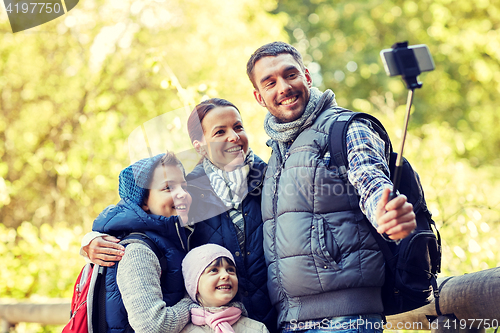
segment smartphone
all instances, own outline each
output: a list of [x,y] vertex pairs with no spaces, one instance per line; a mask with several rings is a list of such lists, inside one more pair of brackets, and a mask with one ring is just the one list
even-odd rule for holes
[[[423,44],[410,46],[409,45],[408,49],[412,50],[417,62],[418,67],[420,72],[431,71],[435,69],[435,66],[431,55],[427,46]],[[383,49],[380,53],[385,70],[388,76],[394,76],[401,75],[395,60],[394,55],[394,49]]]

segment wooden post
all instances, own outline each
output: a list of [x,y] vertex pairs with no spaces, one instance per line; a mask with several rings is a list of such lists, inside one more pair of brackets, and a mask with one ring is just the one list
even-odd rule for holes
[[11,328],[15,326],[16,325],[11,324],[4,319],[0,317],[0,333],[9,333]]
[[[438,284],[441,288],[439,299],[439,306],[441,313],[451,320],[449,329],[455,326],[459,329],[477,329],[493,327],[498,327],[500,323],[500,267],[490,269],[449,278],[438,278]],[[388,329],[396,329],[398,323],[421,323],[423,329],[431,330],[431,324],[427,318],[437,318],[438,316],[436,309],[435,299],[431,303],[423,307],[404,313],[387,317],[388,325]],[[447,324],[443,322],[442,325]]]
[[70,300],[66,299],[50,299],[42,304],[22,302],[10,299],[0,299],[0,318],[2,321],[2,332],[5,332],[7,326],[11,326],[21,322],[26,322],[39,323],[43,325],[64,325],[69,321],[70,315]]
[[491,321],[496,320],[496,327],[500,318],[500,267],[496,268],[454,277],[447,282],[441,290],[439,302],[439,306],[442,314],[454,314],[457,319],[466,319],[470,327],[476,327],[485,326],[478,322],[482,319]]

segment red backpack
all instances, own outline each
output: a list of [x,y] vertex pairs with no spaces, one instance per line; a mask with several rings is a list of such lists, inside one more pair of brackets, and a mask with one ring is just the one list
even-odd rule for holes
[[[105,312],[106,304],[105,283],[106,267],[88,263],[82,269],[76,280],[71,305],[71,309],[70,320],[63,329],[61,333],[104,333],[108,331]],[[159,260],[162,271],[166,271],[167,267],[166,262],[166,257],[149,237],[142,233],[135,232],[126,236],[124,239],[137,239],[141,240],[153,250]]]
[[72,332],[79,333],[87,333],[89,325],[88,326],[87,304],[89,289],[93,289],[95,285],[94,267],[97,266],[88,262],[82,269],[75,283],[71,306],[71,313],[70,320],[63,329],[62,333],[68,333]]

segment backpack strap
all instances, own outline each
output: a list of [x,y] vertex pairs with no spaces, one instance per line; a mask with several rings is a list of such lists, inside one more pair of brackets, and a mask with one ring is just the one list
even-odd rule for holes
[[333,162],[339,167],[339,171],[342,177],[346,176],[348,167],[347,152],[347,146],[346,137],[349,124],[355,119],[360,118],[366,119],[370,121],[374,129],[386,144],[386,150],[392,154],[392,145],[388,135],[384,127],[380,121],[372,115],[365,113],[347,110],[340,114],[330,128],[329,136],[330,138],[329,145],[329,149],[331,157],[329,167],[331,167]]
[[[346,137],[349,125],[355,119],[362,118],[370,121],[374,130],[376,131],[386,144],[386,151],[390,153],[389,157],[393,157],[392,145],[385,129],[381,122],[373,116],[366,113],[358,112],[347,110],[340,114],[330,128],[329,137],[330,135],[329,148],[331,157],[330,159],[329,168],[336,164],[339,169],[340,176],[347,182],[347,171],[349,167],[347,156],[347,144]],[[376,230],[366,218],[366,222],[371,226],[370,230],[378,244],[381,251],[386,259],[386,261],[393,257],[391,247],[395,245],[387,242]],[[389,168],[390,166],[390,161],[387,161]],[[356,200],[356,207],[358,206],[358,202]],[[351,207],[354,207],[351,201]]]
[[93,323],[93,333],[103,333],[107,332],[106,311],[106,301],[105,303],[106,296],[105,279],[106,271],[106,267],[102,266],[96,266],[98,269],[98,277],[97,277],[95,289],[97,289],[97,296],[94,300],[94,308],[97,309],[97,322]]
[[129,240],[134,239],[143,241],[150,249],[154,252],[158,259],[160,264],[161,270],[163,272],[167,270],[167,259],[165,255],[158,247],[154,241],[144,233],[138,232],[132,232],[123,238],[122,241],[125,240]]
[[[380,121],[374,117],[368,114],[359,112],[354,112],[350,110],[345,110],[340,114],[330,127],[329,136],[329,143],[330,161],[328,167],[331,169],[335,164],[338,168],[340,177],[347,183],[349,183],[347,173],[349,166],[347,155],[347,144],[346,137],[349,125],[354,119],[363,118],[371,121],[373,127],[386,144],[386,150],[389,149],[388,152],[392,152],[392,147],[388,135]],[[349,196],[349,201],[351,208],[355,209],[359,205],[357,196]]]

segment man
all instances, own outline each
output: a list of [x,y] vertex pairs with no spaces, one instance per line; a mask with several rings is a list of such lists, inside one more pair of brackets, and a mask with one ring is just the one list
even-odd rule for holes
[[247,63],[247,73],[255,89],[254,95],[258,103],[269,111],[265,119],[265,130],[271,138],[267,143],[273,150],[265,176],[262,200],[262,212],[264,223],[264,245],[268,274],[268,286],[271,299],[279,313],[278,326],[285,332],[312,329],[342,329],[373,330],[381,327],[383,307],[381,297],[381,287],[384,282],[384,258],[369,230],[370,225],[362,220],[366,217],[389,241],[396,241],[409,235],[416,227],[415,215],[411,204],[402,195],[388,201],[391,185],[389,177],[388,158],[385,143],[366,120],[354,120],[346,134],[349,168],[346,179],[335,169],[329,168],[328,135],[330,126],[343,109],[337,106],[333,92],[328,90],[323,93],[312,87],[312,80],[299,52],[291,45],[281,42],[273,42],[257,49]]

